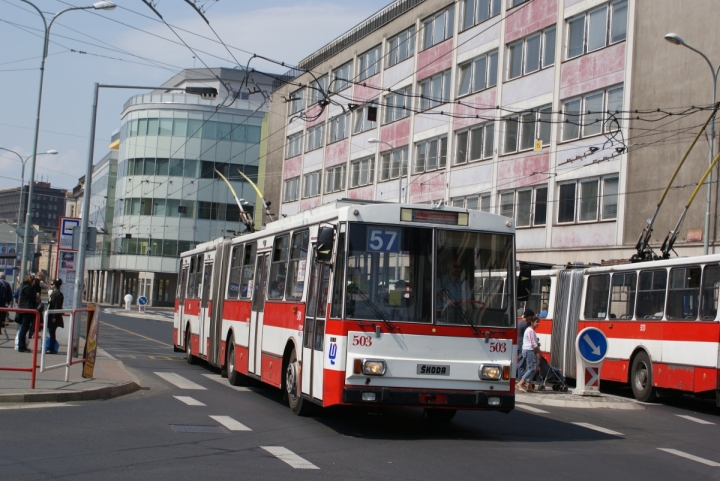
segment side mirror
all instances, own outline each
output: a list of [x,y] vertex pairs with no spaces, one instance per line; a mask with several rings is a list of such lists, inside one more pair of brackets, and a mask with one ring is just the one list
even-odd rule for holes
[[521,268],[519,272],[518,278],[517,289],[517,301],[527,301],[531,295],[532,289],[532,274],[530,269],[525,269]]
[[332,257],[335,234],[335,227],[324,226],[319,228],[317,240],[316,253],[316,263],[332,264]]

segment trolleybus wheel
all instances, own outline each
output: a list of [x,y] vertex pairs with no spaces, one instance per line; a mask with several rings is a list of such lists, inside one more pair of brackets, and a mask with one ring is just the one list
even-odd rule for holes
[[310,414],[311,410],[311,406],[309,402],[303,400],[300,391],[298,361],[295,349],[293,349],[289,357],[285,371],[284,387],[287,393],[289,407],[293,413],[299,416],[306,416]]
[[448,422],[453,419],[456,414],[457,410],[453,409],[445,409],[429,408],[425,408],[425,412],[430,420],[436,422]]
[[244,375],[236,371],[235,358],[235,350],[234,337],[231,337],[228,344],[228,348],[226,352],[226,369],[228,381],[231,385],[237,386],[241,386],[247,384],[247,380]]
[[640,352],[635,358],[632,363],[630,382],[634,396],[638,401],[645,402],[656,400],[656,393],[652,381],[652,364],[646,352]]
[[196,357],[192,355],[191,346],[191,333],[188,329],[188,331],[186,335],[185,350],[186,354],[186,360],[188,364],[196,364],[197,360],[197,358]]

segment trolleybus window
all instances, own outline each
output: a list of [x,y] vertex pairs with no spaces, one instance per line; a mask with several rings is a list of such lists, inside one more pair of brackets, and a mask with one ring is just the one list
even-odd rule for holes
[[[546,317],[549,303],[551,280],[549,277],[533,277],[532,282],[532,288],[530,296],[525,306],[526,309],[530,309],[537,313],[539,317]],[[545,316],[539,314],[545,311]]]
[[610,319],[632,319],[634,311],[636,290],[637,274],[633,272],[631,273],[613,273],[612,280],[610,306]]
[[514,326],[515,317],[512,312],[512,283],[506,283],[505,279],[514,277],[512,237],[503,235],[443,230],[437,230],[437,237],[435,294],[435,313],[437,323],[464,324],[487,326]]
[[302,232],[294,233],[293,236],[292,246],[290,252],[290,258],[287,278],[286,299],[299,300],[302,298],[304,283],[307,274],[307,260],[309,237],[309,233],[307,230]]
[[603,275],[593,275],[588,277],[585,301],[585,310],[584,315],[585,319],[605,319],[607,315],[607,311],[609,291],[610,277],[607,273]]
[[238,299],[240,288],[240,282],[242,267],[243,245],[238,245],[233,248],[231,261],[230,274],[228,285],[227,296],[228,299]]
[[256,254],[256,243],[245,245],[244,249],[242,273],[241,277],[239,298],[250,299],[252,295],[253,275],[254,262]]
[[331,310],[330,317],[338,319],[342,317],[342,302],[343,284],[342,279],[344,278],[345,268],[345,244],[346,232],[345,234],[346,225],[341,223],[338,238],[338,246],[336,250],[336,260],[334,268],[334,276],[333,293],[331,299]]
[[638,297],[636,311],[636,319],[662,319],[665,301],[667,278],[667,270],[654,270],[652,271],[641,271],[639,276]]
[[670,272],[670,282],[667,307],[666,311],[667,315],[667,319],[678,319],[697,320],[700,295],[701,269],[700,266],[687,266],[685,267],[672,268]]
[[179,287],[177,295],[178,299],[182,302],[184,300],[186,291],[188,271],[188,267],[189,266],[185,265],[181,267],[181,271]]
[[423,228],[360,224],[350,224],[349,229],[349,238],[346,280],[346,317],[355,319],[378,320],[388,320],[431,323],[432,319],[431,311],[432,267],[432,229]]
[[285,283],[287,275],[288,246],[289,236],[285,235],[275,239],[272,256],[272,261],[269,278],[269,288],[267,294],[267,299],[283,299]]
[[718,304],[718,300],[720,293],[720,265],[714,264],[705,266],[702,286],[701,320],[715,320],[717,316]]

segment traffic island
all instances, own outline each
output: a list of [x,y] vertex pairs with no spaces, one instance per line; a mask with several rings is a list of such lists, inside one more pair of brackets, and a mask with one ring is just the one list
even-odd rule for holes
[[640,410],[645,408],[633,399],[625,398],[601,393],[594,396],[584,396],[568,392],[566,393],[548,390],[544,391],[536,391],[532,393],[526,393],[516,392],[516,397],[515,399],[517,404],[525,404],[554,407],[597,409],[634,410]]

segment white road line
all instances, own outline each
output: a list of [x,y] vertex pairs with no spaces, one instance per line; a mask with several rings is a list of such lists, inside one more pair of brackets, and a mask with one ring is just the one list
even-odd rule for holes
[[232,418],[228,416],[218,416],[210,415],[209,417],[213,419],[221,424],[231,431],[251,431],[251,429],[239,422]]
[[278,446],[262,446],[260,447],[296,469],[321,469],[286,448]]
[[77,404],[59,403],[26,403],[28,404],[14,405],[0,406],[0,410],[5,410],[28,409],[48,408],[61,407],[65,407],[78,406]]
[[220,375],[216,374],[202,374],[204,377],[222,384],[232,389],[243,392],[246,391],[250,391],[250,389],[246,387],[238,386],[233,386]]
[[611,430],[602,427],[587,423],[583,423],[575,422],[571,424],[573,424],[590,429],[607,434],[617,436],[624,436],[624,434]]
[[708,425],[713,425],[716,423],[711,422],[698,418],[686,415],[682,415],[676,414],[678,417],[701,424]]
[[525,410],[530,412],[544,414],[549,414],[549,412],[528,405],[517,403],[515,405],[516,409],[517,408]]
[[720,463],[712,461],[696,456],[680,451],[674,449],[658,448],[660,450],[672,454],[688,459],[710,466],[715,467],[720,467]]
[[170,383],[181,389],[194,390],[206,390],[206,388],[187,379],[179,375],[174,373],[158,372],[153,373]]
[[180,401],[188,405],[193,406],[205,406],[207,405],[191,397],[185,396],[172,396],[174,397]]

